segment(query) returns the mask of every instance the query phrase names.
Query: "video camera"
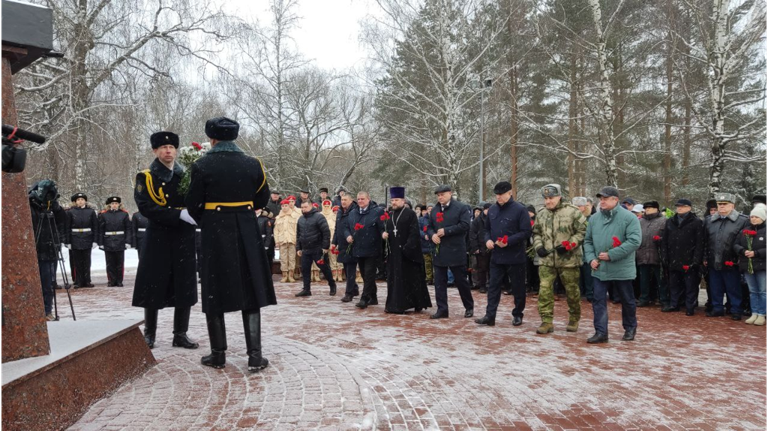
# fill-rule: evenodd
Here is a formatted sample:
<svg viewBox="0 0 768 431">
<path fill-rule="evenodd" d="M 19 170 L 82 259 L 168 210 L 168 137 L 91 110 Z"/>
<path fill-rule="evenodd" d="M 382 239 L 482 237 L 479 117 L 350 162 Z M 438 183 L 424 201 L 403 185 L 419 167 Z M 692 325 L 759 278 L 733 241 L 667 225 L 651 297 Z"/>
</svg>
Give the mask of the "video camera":
<svg viewBox="0 0 768 431">
<path fill-rule="evenodd" d="M 38 144 L 42 144 L 47 140 L 43 136 L 9 125 L 2 125 L 2 171 L 10 173 L 19 173 L 24 171 L 26 159 L 26 149 L 16 146 L 26 140 Z"/>
</svg>

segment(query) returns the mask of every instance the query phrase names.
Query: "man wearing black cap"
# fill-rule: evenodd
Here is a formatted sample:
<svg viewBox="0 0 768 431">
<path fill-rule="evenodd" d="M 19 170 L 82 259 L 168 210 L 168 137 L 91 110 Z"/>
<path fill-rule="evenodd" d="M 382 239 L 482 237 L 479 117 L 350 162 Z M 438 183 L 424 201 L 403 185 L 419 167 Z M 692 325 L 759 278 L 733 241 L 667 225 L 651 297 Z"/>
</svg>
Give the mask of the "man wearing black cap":
<svg viewBox="0 0 768 431">
<path fill-rule="evenodd" d="M 636 253 L 636 261 L 640 286 L 640 294 L 637 307 L 645 307 L 651 305 L 654 291 L 663 309 L 668 307 L 670 300 L 666 282 L 663 277 L 662 263 L 660 257 L 660 249 L 662 237 L 666 222 L 666 218 L 660 213 L 660 204 L 656 201 L 648 201 L 643 204 L 644 214 L 639 220 L 642 234 L 642 242 Z"/>
<path fill-rule="evenodd" d="M 321 205 L 327 200 L 328 200 L 329 193 L 328 188 L 324 187 L 320 187 L 319 190 L 320 197 L 319 201 Z"/>
<path fill-rule="evenodd" d="M 470 228 L 471 208 L 467 205 L 452 199 L 452 191 L 449 185 L 441 185 L 435 189 L 438 203 L 431 211 L 427 233 L 435 245 L 433 264 L 434 268 L 433 272 L 437 310 L 431 317 L 432 319 L 449 318 L 447 289 L 448 281 L 448 271 L 452 271 L 465 311 L 464 317 L 469 318 L 473 316 L 474 302 L 467 276 L 467 247 L 466 236 Z"/>
<path fill-rule="evenodd" d="M 116 196 L 111 196 L 106 201 L 108 208 L 100 213 L 98 217 L 99 223 L 99 231 L 98 240 L 99 248 L 104 250 L 107 268 L 108 283 L 108 287 L 123 287 L 124 265 L 124 258 L 125 250 L 131 247 L 133 234 L 129 213 L 121 208 L 121 198 Z"/>
<path fill-rule="evenodd" d="M 256 219 L 255 208 L 264 208 L 270 195 L 263 164 L 259 159 L 245 155 L 234 141 L 238 137 L 239 125 L 236 121 L 223 117 L 207 120 L 205 130 L 213 148 L 191 166 L 191 184 L 185 201 L 190 214 L 200 226 L 202 231 L 202 302 L 207 324 L 212 353 L 202 358 L 202 365 L 218 368 L 225 367 L 227 345 L 224 317 L 225 312 L 242 311 L 248 358 L 248 371 L 258 371 L 268 366 L 268 361 L 262 354 L 260 309 L 276 303 L 271 270 Z"/>
<path fill-rule="evenodd" d="M 475 288 L 479 289 L 480 293 L 487 293 L 487 287 L 488 273 L 490 261 L 490 250 L 486 247 L 485 240 L 485 233 L 488 211 L 491 206 L 491 203 L 483 203 L 480 207 L 481 211 L 479 215 L 472 221 L 469 240 L 470 244 L 469 252 L 475 257 L 476 264 L 474 269 L 473 276 L 475 280 Z"/>
<path fill-rule="evenodd" d="M 494 190 L 496 197 L 496 203 L 489 208 L 485 234 L 486 247 L 491 250 L 490 269 L 490 284 L 488 292 L 488 301 L 485 316 L 474 321 L 479 324 L 491 326 L 495 325 L 496 312 L 500 301 L 502 284 L 508 279 L 510 283 L 515 306 L 512 312 L 514 327 L 522 324 L 526 300 L 525 269 L 527 261 L 526 250 L 528 241 L 532 234 L 531 219 L 525 206 L 513 200 L 512 193 L 512 187 L 509 182 L 503 181 L 495 185 Z"/>
<path fill-rule="evenodd" d="M 300 198 L 296 200 L 295 205 L 298 209 L 301 209 L 301 204 L 304 202 L 308 202 L 311 207 L 313 202 L 310 197 L 310 193 L 307 187 L 306 189 L 304 189 L 300 190 Z"/>
<path fill-rule="evenodd" d="M 270 196 L 270 200 L 268 202 L 266 206 L 269 210 L 273 218 L 280 213 L 281 209 L 281 203 L 282 199 L 280 193 L 276 190 L 271 190 Z"/>
<path fill-rule="evenodd" d="M 635 206 L 636 204 L 635 200 L 630 197 L 627 197 L 621 201 L 621 205 L 631 212 Z"/>
<path fill-rule="evenodd" d="M 684 302 L 687 316 L 693 316 L 699 292 L 698 282 L 704 253 L 705 241 L 703 223 L 692 211 L 692 202 L 687 199 L 679 199 L 675 204 L 677 214 L 666 221 L 664 230 L 661 236 L 661 248 L 662 260 L 668 268 L 668 284 L 671 294 L 669 304 L 661 311 L 678 311 L 681 304 L 681 299 L 684 294 Z"/>
<path fill-rule="evenodd" d="M 150 140 L 156 158 L 148 169 L 138 173 L 135 182 L 134 196 L 140 215 L 148 219 L 138 267 L 132 302 L 132 306 L 144 308 L 145 322 L 144 336 L 149 348 L 154 347 L 159 309 L 174 307 L 173 346 L 196 350 L 198 344 L 187 337 L 191 306 L 197 303 L 197 288 L 195 246 L 195 223 L 184 206 L 184 197 L 179 188 L 184 172 L 183 166 L 175 162 L 180 137 L 171 132 L 158 132 L 151 135 Z"/>
<path fill-rule="evenodd" d="M 70 198 L 75 205 L 66 211 L 67 217 L 67 232 L 65 244 L 69 251 L 72 276 L 75 288 L 90 287 L 94 286 L 91 281 L 91 251 L 97 243 L 98 225 L 98 217 L 95 210 L 87 206 L 87 196 L 83 193 L 76 193 Z"/>
<path fill-rule="evenodd" d="M 421 251 L 419 222 L 417 214 L 410 209 L 405 207 L 405 187 L 391 187 L 390 191 L 392 212 L 383 214 L 385 231 L 381 236 L 388 244 L 387 273 L 387 298 L 385 310 L 388 313 L 401 314 L 412 308 L 417 312 L 432 306 L 425 278 L 423 257 Z"/>
</svg>

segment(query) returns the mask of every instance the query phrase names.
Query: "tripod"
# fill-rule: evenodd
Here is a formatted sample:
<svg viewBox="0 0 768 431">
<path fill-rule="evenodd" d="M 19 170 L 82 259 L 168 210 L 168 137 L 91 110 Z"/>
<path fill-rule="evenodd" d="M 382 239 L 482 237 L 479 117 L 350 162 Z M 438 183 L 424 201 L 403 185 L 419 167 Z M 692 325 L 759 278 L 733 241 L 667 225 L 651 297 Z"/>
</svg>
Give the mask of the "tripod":
<svg viewBox="0 0 768 431">
<path fill-rule="evenodd" d="M 46 220 L 48 228 L 51 233 L 53 245 L 56 250 L 58 259 L 57 260 L 60 267 L 65 290 L 67 294 L 73 318 L 76 321 L 75 313 L 71 297 L 70 289 L 71 287 L 64 262 L 63 253 L 61 249 L 61 244 L 58 229 L 55 222 L 53 212 L 49 210 L 41 212 L 41 217 Z M 53 289 L 54 317 L 55 322 L 60 320 L 58 313 L 56 289 Z M 35 236 L 36 238 L 36 246 L 39 241 L 43 225 L 43 220 L 41 219 Z M 54 277 L 54 284 L 56 281 Z"/>
</svg>

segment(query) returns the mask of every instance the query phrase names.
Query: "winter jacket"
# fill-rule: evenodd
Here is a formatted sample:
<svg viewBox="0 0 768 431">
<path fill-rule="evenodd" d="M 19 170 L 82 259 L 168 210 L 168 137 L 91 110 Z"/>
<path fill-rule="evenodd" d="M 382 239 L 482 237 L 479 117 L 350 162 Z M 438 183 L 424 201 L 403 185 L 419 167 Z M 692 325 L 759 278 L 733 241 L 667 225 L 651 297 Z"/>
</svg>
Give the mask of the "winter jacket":
<svg viewBox="0 0 768 431">
<path fill-rule="evenodd" d="M 37 257 L 38 261 L 54 261 L 59 259 L 58 254 L 66 237 L 66 213 L 56 201 L 52 201 L 50 208 L 43 208 L 39 201 L 30 197 L 30 204 L 32 220 L 32 226 L 36 245 Z"/>
<path fill-rule="evenodd" d="M 491 240 L 495 242 L 500 237 L 507 236 L 507 246 L 503 248 L 495 246 L 491 253 L 491 262 L 495 264 L 509 265 L 514 264 L 527 264 L 526 252 L 528 241 L 532 234 L 531 220 L 526 207 L 511 199 L 503 206 L 496 203 L 489 208 L 487 223 L 485 231 L 485 241 Z"/>
<path fill-rule="evenodd" d="M 434 245 L 429 237 L 428 232 L 427 234 L 429 223 L 429 216 L 419 217 L 419 222 L 421 241 L 421 246 L 422 254 L 432 253 L 434 248 L 433 245 Z"/>
<path fill-rule="evenodd" d="M 749 250 L 747 237 L 744 233 L 744 230 L 756 231 L 757 235 L 751 237 L 751 250 L 755 252 L 755 257 L 751 259 L 753 273 L 766 271 L 766 224 L 765 222 L 758 226 L 749 225 L 739 233 L 733 247 L 734 252 L 739 256 L 739 268 L 741 272 L 748 272 L 750 259 L 743 254 Z"/>
<path fill-rule="evenodd" d="M 472 255 L 479 251 L 481 254 L 485 254 L 489 251 L 486 246 L 485 236 L 485 232 L 487 221 L 487 215 L 482 213 L 473 220 L 470 227 L 469 240 L 469 253 Z"/>
<path fill-rule="evenodd" d="M 266 207 L 271 212 L 272 216 L 272 217 L 276 217 L 280 212 L 282 207 L 281 206 L 281 201 L 279 198 L 277 201 L 273 201 L 270 199 L 267 204 Z"/>
<path fill-rule="evenodd" d="M 583 243 L 586 227 L 586 219 L 576 206 L 560 201 L 553 211 L 543 207 L 537 214 L 533 228 L 533 251 L 543 248 L 549 251 L 548 255 L 539 259 L 540 265 L 549 267 L 570 268 L 576 268 L 582 266 L 582 251 L 579 245 Z M 572 250 L 559 253 L 555 250 L 565 242 L 578 244 Z"/>
<path fill-rule="evenodd" d="M 702 264 L 705 246 L 704 225 L 702 221 L 693 213 L 689 212 L 687 216 L 681 220 L 680 216 L 676 215 L 672 217 L 665 222 L 665 228 L 660 236 L 662 237 L 660 250 L 662 260 L 669 270 L 674 271 L 685 271 L 684 266 L 689 266 L 688 270 L 695 269 Z"/>
<path fill-rule="evenodd" d="M 98 219 L 96 211 L 88 206 L 81 208 L 74 206 L 65 212 L 67 216 L 66 227 L 66 238 L 65 243 L 71 245 L 72 249 L 79 250 L 84 250 L 91 249 L 93 244 L 97 242 L 98 230 Z"/>
<path fill-rule="evenodd" d="M 297 226 L 297 234 L 296 251 L 306 250 L 308 251 L 317 250 L 327 250 L 330 246 L 330 231 L 325 217 L 314 208 L 303 215 L 299 220 Z"/>
<path fill-rule="evenodd" d="M 274 223 L 273 231 L 274 239 L 276 244 L 296 244 L 296 228 L 297 221 L 294 217 L 292 210 L 286 214 L 281 211 L 277 216 Z"/>
<path fill-rule="evenodd" d="M 707 239 L 705 259 L 709 269 L 721 270 L 736 269 L 735 267 L 731 268 L 724 263 L 727 262 L 738 263 L 738 256 L 733 248 L 737 235 L 750 226 L 749 217 L 734 210 L 728 216 L 722 217 L 717 213 L 711 217 L 705 224 L 706 234 Z"/>
<path fill-rule="evenodd" d="M 587 262 L 598 259 L 598 255 L 603 252 L 608 252 L 610 261 L 600 261 L 600 267 L 591 274 L 602 281 L 623 280 L 634 280 L 636 276 L 636 267 L 635 263 L 636 251 L 640 247 L 642 234 L 638 218 L 619 204 L 613 209 L 607 212 L 599 211 L 590 218 L 584 242 L 584 246 Z M 613 244 L 615 236 L 622 243 L 616 247 Z"/>
<path fill-rule="evenodd" d="M 352 248 L 352 255 L 357 258 L 379 257 L 382 253 L 382 240 L 381 236 L 384 231 L 384 225 L 381 217 L 385 212 L 371 200 L 368 206 L 364 211 L 358 207 L 351 210 L 346 222 L 342 227 L 344 237 L 352 236 L 354 240 Z M 361 225 L 361 229 L 355 230 L 355 225 Z"/>
<path fill-rule="evenodd" d="M 657 236 L 661 238 L 666 225 L 666 219 L 661 212 L 651 215 L 644 215 L 639 221 L 641 228 L 642 242 L 636 253 L 636 261 L 637 265 L 660 265 L 659 253 L 659 249 L 661 245 L 661 239 L 654 241 L 653 238 Z"/>
<path fill-rule="evenodd" d="M 441 243 L 434 246 L 434 255 L 433 262 L 435 266 L 446 267 L 467 265 L 467 234 L 470 228 L 471 209 L 468 205 L 453 199 L 444 209 L 440 203 L 435 205 L 429 217 L 429 223 L 427 233 L 430 238 L 442 228 L 445 234 L 441 239 Z M 438 213 L 441 217 L 439 222 Z"/>
<path fill-rule="evenodd" d="M 118 210 L 106 210 L 101 212 L 98 217 L 99 221 L 99 230 L 98 245 L 102 247 L 105 251 L 114 252 L 124 251 L 127 245 L 132 245 L 133 231 L 129 215 L 127 211 L 120 209 Z"/>
<path fill-rule="evenodd" d="M 355 257 L 346 253 L 349 248 L 349 244 L 347 242 L 347 238 L 344 233 L 345 231 L 344 227 L 348 222 L 349 217 L 352 212 L 357 210 L 357 205 L 354 201 L 346 211 L 340 207 L 336 214 L 336 220 L 334 233 L 332 239 L 332 244 L 335 245 L 339 253 L 337 256 L 337 261 L 343 264 L 346 263 L 356 263 Z"/>
<path fill-rule="evenodd" d="M 265 250 L 270 250 L 274 248 L 273 224 L 273 220 L 266 216 L 262 215 L 257 218 L 257 222 L 262 239 L 262 242 Z"/>
</svg>

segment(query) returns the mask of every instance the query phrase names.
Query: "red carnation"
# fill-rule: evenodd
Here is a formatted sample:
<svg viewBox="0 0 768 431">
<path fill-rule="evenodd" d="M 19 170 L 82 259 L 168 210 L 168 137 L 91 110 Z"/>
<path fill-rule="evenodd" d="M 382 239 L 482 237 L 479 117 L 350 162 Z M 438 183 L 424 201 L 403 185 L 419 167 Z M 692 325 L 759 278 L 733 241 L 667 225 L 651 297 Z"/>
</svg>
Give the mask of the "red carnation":
<svg viewBox="0 0 768 431">
<path fill-rule="evenodd" d="M 533 220 L 531 220 L 531 227 L 533 227 L 535 223 L 535 221 Z"/>
<path fill-rule="evenodd" d="M 653 241 L 660 241 L 662 238 L 660 236 L 656 235 L 652 237 Z"/>
<path fill-rule="evenodd" d="M 508 236 L 506 235 L 501 238 L 501 242 L 504 244 L 507 244 L 508 242 Z"/>
<path fill-rule="evenodd" d="M 318 266 L 319 265 L 324 265 L 325 263 L 323 259 L 321 259 L 316 262 Z"/>
<path fill-rule="evenodd" d="M 423 229 L 424 232 L 427 232 L 428 228 L 427 226 L 424 226 Z"/>
<path fill-rule="evenodd" d="M 725 261 L 724 264 L 729 267 L 733 267 L 734 266 L 734 262 L 730 261 Z"/>
<path fill-rule="evenodd" d="M 577 243 L 573 242 L 569 245 L 571 245 L 571 249 L 575 249 L 577 247 Z"/>
<path fill-rule="evenodd" d="M 752 230 L 745 229 L 743 232 L 744 235 L 749 236 L 756 236 L 757 234 L 757 232 Z"/>
<path fill-rule="evenodd" d="M 683 265 L 683 269 L 684 271 L 688 271 L 690 268 L 690 266 L 688 265 Z"/>
<path fill-rule="evenodd" d="M 442 212 L 438 212 L 436 215 L 436 220 L 439 224 L 440 223 L 444 221 L 444 213 Z"/>
<path fill-rule="evenodd" d="M 390 219 L 390 217 L 388 213 L 386 212 L 379 218 L 383 221 L 386 221 Z"/>
<path fill-rule="evenodd" d="M 196 142 L 192 142 L 191 144 L 195 149 L 199 151 L 203 149 L 203 148 L 200 144 Z"/>
<path fill-rule="evenodd" d="M 619 239 L 619 238 L 615 236 L 611 239 L 613 239 L 613 247 L 619 247 L 622 243 Z"/>
<path fill-rule="evenodd" d="M 364 224 L 356 223 L 354 228 L 355 230 L 356 231 L 357 231 L 364 228 L 366 226 L 362 225 Z"/>
</svg>

